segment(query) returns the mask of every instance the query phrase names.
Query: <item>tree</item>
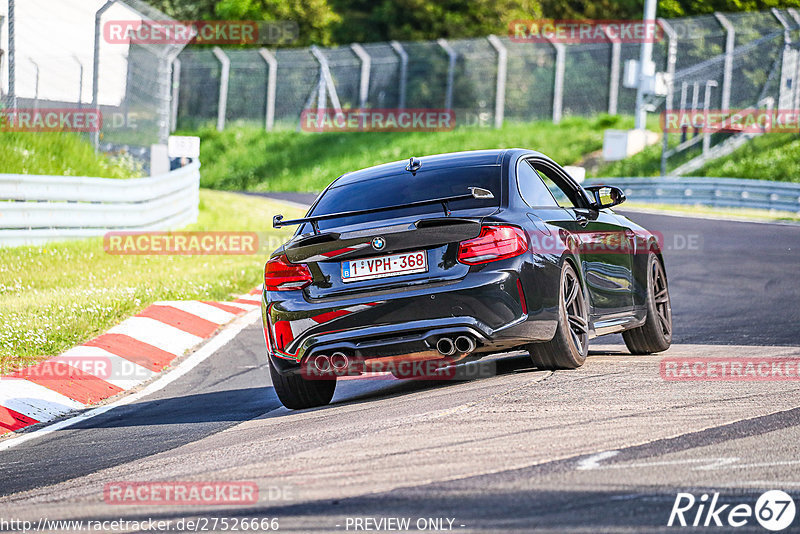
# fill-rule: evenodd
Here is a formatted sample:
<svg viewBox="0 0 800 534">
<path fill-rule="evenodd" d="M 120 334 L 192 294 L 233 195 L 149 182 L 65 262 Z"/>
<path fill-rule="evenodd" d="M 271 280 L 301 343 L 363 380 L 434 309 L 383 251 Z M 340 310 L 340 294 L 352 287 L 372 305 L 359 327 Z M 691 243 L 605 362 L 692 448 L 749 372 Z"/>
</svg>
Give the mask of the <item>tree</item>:
<svg viewBox="0 0 800 534">
<path fill-rule="evenodd" d="M 338 42 L 368 42 L 392 40 L 413 40 L 485 36 L 489 34 L 507 34 L 509 22 L 515 19 L 528 19 L 542 17 L 538 0 L 332 0 L 333 6 L 342 17 L 333 34 Z"/>
<path fill-rule="evenodd" d="M 219 0 L 148 0 L 148 3 L 173 18 L 180 20 L 209 20 L 214 18 L 215 7 Z"/>
<path fill-rule="evenodd" d="M 216 8 L 216 15 L 227 20 L 244 20 L 271 21 L 292 20 L 297 22 L 299 27 L 299 39 L 296 45 L 307 45 L 311 44 L 328 45 L 333 44 L 333 29 L 341 20 L 340 16 L 332 9 L 327 0 L 218 0 Z"/>
<path fill-rule="evenodd" d="M 306 46 L 310 44 L 331 45 L 334 26 L 340 23 L 341 19 L 325 0 L 150 0 L 151 4 L 173 18 L 184 20 L 233 20 L 278 21 L 291 20 L 297 22 L 299 27 L 299 38 L 294 46 Z"/>
</svg>

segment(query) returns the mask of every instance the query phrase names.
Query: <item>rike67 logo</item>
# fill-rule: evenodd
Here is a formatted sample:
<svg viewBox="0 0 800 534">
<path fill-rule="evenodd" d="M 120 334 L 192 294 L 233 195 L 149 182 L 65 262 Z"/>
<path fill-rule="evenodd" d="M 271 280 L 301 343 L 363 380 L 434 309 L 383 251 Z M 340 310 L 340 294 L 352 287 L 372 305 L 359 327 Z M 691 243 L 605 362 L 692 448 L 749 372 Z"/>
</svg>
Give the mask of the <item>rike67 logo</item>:
<svg viewBox="0 0 800 534">
<path fill-rule="evenodd" d="M 796 505 L 791 496 L 781 490 L 770 490 L 759 496 L 754 507 L 747 503 L 733 504 L 719 504 L 719 493 L 715 493 L 711 496 L 703 493 L 698 500 L 692 493 L 678 493 L 669 516 L 667 526 L 716 527 L 736 528 L 753 524 L 753 518 L 764 528 L 771 531 L 781 531 L 792 525 L 796 514 Z"/>
</svg>

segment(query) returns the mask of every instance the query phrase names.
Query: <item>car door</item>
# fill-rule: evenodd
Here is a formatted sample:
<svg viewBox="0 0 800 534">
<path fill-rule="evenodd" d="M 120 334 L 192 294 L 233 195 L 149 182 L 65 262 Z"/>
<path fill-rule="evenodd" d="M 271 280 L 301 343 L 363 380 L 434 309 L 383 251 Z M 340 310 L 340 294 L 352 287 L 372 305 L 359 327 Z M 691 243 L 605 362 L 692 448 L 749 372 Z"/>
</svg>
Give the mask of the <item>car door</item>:
<svg viewBox="0 0 800 534">
<path fill-rule="evenodd" d="M 555 198 L 561 208 L 571 212 L 574 222 L 570 230 L 578 240 L 581 259 L 581 269 L 587 286 L 594 319 L 608 318 L 629 315 L 633 308 L 633 283 L 632 268 L 633 251 L 628 230 L 609 210 L 598 210 L 590 208 L 591 202 L 582 189 L 562 168 L 547 159 L 532 159 L 531 163 Z"/>
</svg>

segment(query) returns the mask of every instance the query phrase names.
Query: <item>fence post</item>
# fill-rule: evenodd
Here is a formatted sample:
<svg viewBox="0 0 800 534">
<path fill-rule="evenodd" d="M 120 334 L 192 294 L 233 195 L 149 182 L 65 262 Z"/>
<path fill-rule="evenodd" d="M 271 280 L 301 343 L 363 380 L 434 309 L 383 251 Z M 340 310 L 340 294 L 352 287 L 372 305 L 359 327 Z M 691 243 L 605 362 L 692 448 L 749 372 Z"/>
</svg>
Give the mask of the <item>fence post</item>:
<svg viewBox="0 0 800 534">
<path fill-rule="evenodd" d="M 266 131 L 272 131 L 274 127 L 274 118 L 275 112 L 277 64 L 277 60 L 274 54 L 265 48 L 260 48 L 259 53 L 268 65 L 268 72 L 267 95 L 265 125 Z"/>
<path fill-rule="evenodd" d="M 369 89 L 369 82 L 371 66 L 371 59 L 369 55 L 366 51 L 360 44 L 355 43 L 350 45 L 352 50 L 359 58 L 361 62 L 359 96 L 359 108 L 366 108 Z"/>
<path fill-rule="evenodd" d="M 9 104 L 12 109 L 17 109 L 17 104 L 15 82 L 16 78 L 15 59 L 15 0 L 8 0 L 8 72 Z"/>
<path fill-rule="evenodd" d="M 621 44 L 619 39 L 613 37 L 607 26 L 603 25 L 603 30 L 611 45 L 611 62 L 609 80 L 609 90 L 608 113 L 611 115 L 616 115 L 618 110 L 618 102 L 619 82 L 620 68 Z"/>
<path fill-rule="evenodd" d="M 102 15 L 118 0 L 108 0 L 95 14 L 95 29 L 93 55 L 93 74 L 92 97 L 92 107 L 99 116 L 100 109 L 98 98 L 99 66 L 99 56 L 100 38 L 101 30 L 100 26 Z M 99 130 L 92 132 L 93 143 L 96 151 L 99 147 L 99 137 L 100 133 Z M 10 6 L 13 5 L 13 0 L 10 0 Z"/>
<path fill-rule="evenodd" d="M 0 105 L 2 105 L 7 108 L 9 103 L 5 101 L 5 96 L 2 90 L 2 86 L 0 86 Z M 2 73 L 4 56 L 5 52 L 1 47 L 0 49 L 0 74 Z M 2 31 L 3 23 L 5 19 L 4 17 L 0 15 L 0 42 L 2 42 Z"/>
<path fill-rule="evenodd" d="M 671 110 L 673 105 L 674 93 L 674 75 L 676 66 L 677 52 L 677 34 L 668 22 L 661 17 L 658 21 L 667 36 L 668 41 L 667 56 L 667 94 L 665 100 L 665 111 Z M 660 172 L 661 176 L 665 176 L 667 171 L 668 131 L 665 120 L 662 135 L 662 151 L 660 165 Z M 686 100 L 682 100 L 682 108 L 685 101 Z M 682 93 L 682 99 L 686 94 Z"/>
<path fill-rule="evenodd" d="M 555 42 L 552 36 L 547 38 L 553 47 L 556 53 L 555 68 L 553 101 L 552 120 L 554 124 L 559 124 L 562 117 L 563 95 L 563 91 L 565 64 L 565 56 L 566 48 L 564 44 Z"/>
<path fill-rule="evenodd" d="M 408 55 L 401 44 L 397 41 L 391 41 L 390 44 L 393 49 L 400 59 L 399 86 L 398 109 L 405 109 L 406 103 L 406 89 L 407 79 Z"/>
<path fill-rule="evenodd" d="M 73 59 L 78 63 L 79 69 L 79 84 L 78 97 L 77 101 L 78 109 L 82 109 L 82 96 L 83 86 L 84 68 L 83 64 L 80 60 L 77 55 L 73 54 Z"/>
<path fill-rule="evenodd" d="M 455 69 L 457 57 L 457 53 L 452 48 L 445 38 L 441 38 L 437 39 L 437 43 L 448 54 L 448 67 L 447 82 L 444 107 L 448 110 L 452 108 L 453 96 L 453 89 Z"/>
<path fill-rule="evenodd" d="M 173 62 L 177 56 L 177 52 L 165 52 L 159 56 L 158 65 L 159 107 L 158 113 L 159 117 L 159 144 L 167 144 L 170 135 L 172 131 L 172 101 L 173 89 L 172 76 L 173 78 L 172 68 Z"/>
<path fill-rule="evenodd" d="M 797 77 L 796 67 L 789 64 L 797 52 L 792 50 L 791 45 L 792 41 L 790 33 L 791 29 L 785 18 L 777 8 L 771 8 L 771 12 L 784 29 L 784 46 L 782 54 L 781 72 L 778 95 L 778 109 L 785 109 L 791 106 L 793 98 L 791 92 L 787 91 L 787 80 L 795 81 Z M 794 67 L 795 72 L 792 72 Z"/>
<path fill-rule="evenodd" d="M 171 104 L 170 131 L 173 132 L 176 130 L 179 107 L 180 80 L 181 72 L 181 60 L 176 56 L 172 62 L 172 81 Z"/>
<path fill-rule="evenodd" d="M 730 107 L 730 99 L 732 78 L 733 56 L 735 45 L 735 31 L 734 27 L 726 17 L 720 13 L 714 13 L 715 17 L 726 32 L 726 40 L 722 90 L 721 103 L 721 108 L 727 111 Z"/>
<path fill-rule="evenodd" d="M 39 92 L 39 88 L 40 70 L 38 64 L 31 58 L 27 58 L 33 65 L 35 69 L 35 81 L 34 104 L 33 106 L 34 110 L 38 110 Z"/>
<path fill-rule="evenodd" d="M 341 106 L 332 77 L 330 73 L 329 64 L 326 58 L 319 47 L 313 45 L 309 48 L 311 52 L 317 60 L 320 66 L 320 78 L 321 82 L 324 87 L 320 87 L 319 94 L 322 98 L 322 102 L 318 102 L 318 109 L 324 109 L 326 98 L 325 89 L 326 87 L 334 108 L 338 114 L 341 110 Z"/>
<path fill-rule="evenodd" d="M 708 80 L 705 82 L 704 99 L 704 114 L 707 118 L 710 109 L 711 99 L 711 88 L 719 86 L 715 80 Z M 705 155 L 710 148 L 710 133 L 706 127 L 703 134 L 702 147 L 702 153 Z"/>
<path fill-rule="evenodd" d="M 507 76 L 507 49 L 496 35 L 489 35 L 487 39 L 497 52 L 498 58 L 496 88 L 495 111 L 494 122 L 495 128 L 502 128 L 504 119 L 505 99 Z"/>
<path fill-rule="evenodd" d="M 794 92 L 793 107 L 794 111 L 800 109 L 800 50 L 797 50 L 795 54 L 796 55 L 795 74 L 795 78 L 793 81 Z M 787 10 L 793 18 L 798 27 L 800 25 L 800 13 L 794 8 L 788 8 Z"/>
<path fill-rule="evenodd" d="M 225 127 L 226 117 L 227 101 L 230 70 L 230 60 L 219 46 L 215 46 L 212 51 L 220 63 L 221 69 L 218 106 L 217 131 L 223 131 Z"/>
</svg>

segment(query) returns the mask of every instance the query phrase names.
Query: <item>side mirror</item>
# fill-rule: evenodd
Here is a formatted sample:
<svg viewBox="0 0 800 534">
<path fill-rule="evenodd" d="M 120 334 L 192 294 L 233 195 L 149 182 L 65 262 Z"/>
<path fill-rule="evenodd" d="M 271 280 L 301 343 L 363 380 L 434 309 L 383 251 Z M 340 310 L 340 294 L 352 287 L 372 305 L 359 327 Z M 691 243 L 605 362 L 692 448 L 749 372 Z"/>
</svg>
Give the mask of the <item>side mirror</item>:
<svg viewBox="0 0 800 534">
<path fill-rule="evenodd" d="M 626 200 L 626 197 L 624 193 L 620 188 L 613 186 L 594 185 L 585 188 L 592 196 L 594 200 L 594 209 L 603 209 L 615 206 L 620 204 Z"/>
</svg>

